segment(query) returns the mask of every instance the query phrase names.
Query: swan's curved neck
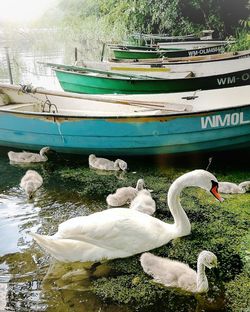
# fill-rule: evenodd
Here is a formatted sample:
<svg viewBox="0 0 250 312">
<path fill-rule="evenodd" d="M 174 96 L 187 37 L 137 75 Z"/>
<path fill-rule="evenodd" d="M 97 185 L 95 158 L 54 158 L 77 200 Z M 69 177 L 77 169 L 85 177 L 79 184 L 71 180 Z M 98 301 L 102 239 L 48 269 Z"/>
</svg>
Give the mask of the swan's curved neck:
<svg viewBox="0 0 250 312">
<path fill-rule="evenodd" d="M 197 292 L 203 292 L 207 291 L 208 287 L 208 281 L 205 272 L 205 266 L 200 259 L 198 259 L 197 266 Z"/>
<path fill-rule="evenodd" d="M 140 181 L 138 181 L 136 186 L 136 190 L 139 191 L 143 190 L 143 183 Z"/>
<path fill-rule="evenodd" d="M 183 181 L 179 178 L 170 186 L 168 193 L 168 205 L 172 215 L 174 219 L 174 223 L 175 231 L 178 236 L 184 236 L 190 234 L 191 228 L 191 226 L 188 218 L 180 203 L 180 194 L 184 187 L 189 186 Z"/>
<path fill-rule="evenodd" d="M 48 159 L 46 155 L 45 156 L 45 151 L 44 150 L 40 150 L 40 156 L 45 160 L 47 160 Z"/>
</svg>

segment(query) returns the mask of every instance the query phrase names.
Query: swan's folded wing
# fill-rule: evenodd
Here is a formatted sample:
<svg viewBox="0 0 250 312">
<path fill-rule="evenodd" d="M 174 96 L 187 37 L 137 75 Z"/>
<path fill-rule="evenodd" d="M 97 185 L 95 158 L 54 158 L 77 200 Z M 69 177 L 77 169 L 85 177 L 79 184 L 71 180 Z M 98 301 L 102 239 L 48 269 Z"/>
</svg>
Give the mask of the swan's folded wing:
<svg viewBox="0 0 250 312">
<path fill-rule="evenodd" d="M 133 250 L 137 251 L 143 245 L 143 249 L 152 248 L 152 241 L 157 240 L 159 235 L 160 228 L 157 224 L 159 220 L 139 212 L 124 208 L 115 208 L 113 209 L 109 209 L 114 211 L 114 213 L 105 213 L 105 211 L 85 217 L 80 217 L 71 219 L 61 224 L 55 238 L 67 238 L 82 241 L 104 248 L 109 248 L 128 250 Z M 119 214 L 119 209 L 122 209 L 121 214 Z"/>
</svg>

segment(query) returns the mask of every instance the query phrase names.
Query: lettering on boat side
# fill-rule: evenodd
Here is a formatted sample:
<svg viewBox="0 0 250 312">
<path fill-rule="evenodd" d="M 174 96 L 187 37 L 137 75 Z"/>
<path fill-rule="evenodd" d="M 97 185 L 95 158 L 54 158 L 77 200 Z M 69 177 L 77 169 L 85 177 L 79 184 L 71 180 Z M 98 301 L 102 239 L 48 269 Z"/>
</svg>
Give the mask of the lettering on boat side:
<svg viewBox="0 0 250 312">
<path fill-rule="evenodd" d="M 199 49 L 190 51 L 188 51 L 188 55 L 191 56 L 204 55 L 212 53 L 220 52 L 221 53 L 225 52 L 225 48 L 222 46 L 216 46 L 214 47 L 208 47 L 203 49 Z"/>
<path fill-rule="evenodd" d="M 219 85 L 223 85 L 234 84 L 240 79 L 244 82 L 249 80 L 250 78 L 250 74 L 248 73 L 243 73 L 245 74 L 241 74 L 243 75 L 239 77 L 235 76 L 230 76 L 221 78 L 217 78 L 217 84 Z"/>
<path fill-rule="evenodd" d="M 241 112 L 239 113 L 225 114 L 225 116 L 217 115 L 209 116 L 205 117 L 201 117 L 201 127 L 202 129 L 211 128 L 222 127 L 229 126 L 233 126 L 242 125 L 250 123 L 250 120 L 245 120 L 244 117 L 244 112 Z"/>
</svg>

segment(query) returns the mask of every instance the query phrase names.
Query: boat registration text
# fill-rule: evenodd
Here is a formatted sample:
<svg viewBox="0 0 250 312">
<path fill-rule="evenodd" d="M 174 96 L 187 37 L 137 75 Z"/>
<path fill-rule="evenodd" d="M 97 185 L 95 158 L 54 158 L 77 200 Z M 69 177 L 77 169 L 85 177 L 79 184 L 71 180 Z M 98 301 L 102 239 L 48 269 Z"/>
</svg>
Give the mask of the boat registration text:
<svg viewBox="0 0 250 312">
<path fill-rule="evenodd" d="M 201 117 L 201 127 L 202 129 L 213 128 L 229 126 L 235 126 L 242 125 L 250 123 L 250 120 L 246 120 L 244 117 L 244 112 L 239 112 L 241 113 L 224 114 L 226 115 L 222 116 L 220 114 L 211 116 L 203 117 Z"/>
</svg>

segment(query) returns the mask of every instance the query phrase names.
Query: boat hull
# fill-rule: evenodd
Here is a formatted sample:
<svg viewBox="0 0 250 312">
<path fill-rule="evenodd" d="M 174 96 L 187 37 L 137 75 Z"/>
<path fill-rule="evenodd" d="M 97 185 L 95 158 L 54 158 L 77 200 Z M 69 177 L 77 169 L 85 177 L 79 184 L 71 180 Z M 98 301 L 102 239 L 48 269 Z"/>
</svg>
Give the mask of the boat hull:
<svg viewBox="0 0 250 312">
<path fill-rule="evenodd" d="M 219 45 L 217 46 L 207 47 L 195 49 L 185 50 L 166 51 L 162 50 L 156 51 L 131 50 L 117 49 L 112 49 L 113 52 L 116 59 L 141 59 L 160 58 L 165 57 L 169 58 L 186 57 L 195 56 L 216 54 L 225 52 L 225 45 Z"/>
<path fill-rule="evenodd" d="M 250 69 L 218 75 L 213 75 L 204 77 L 200 77 L 176 79 L 138 79 L 118 78 L 96 75 L 90 75 L 86 73 L 79 73 L 71 71 L 67 71 L 58 69 L 54 69 L 60 84 L 64 91 L 67 91 L 77 93 L 100 94 L 141 94 L 160 93 L 179 92 L 201 90 L 215 89 L 238 86 L 249 85 L 250 79 Z"/>
<path fill-rule="evenodd" d="M 227 41 L 223 41 L 217 40 L 218 41 L 212 40 L 200 40 L 198 41 L 192 41 L 174 42 L 160 42 L 159 41 L 158 46 L 160 49 L 169 48 L 176 49 L 180 48 L 188 50 L 193 49 L 197 49 L 211 47 L 213 46 L 226 45 L 231 43 Z"/>
<path fill-rule="evenodd" d="M 25 149 L 39 150 L 43 146 L 49 146 L 56 151 L 66 153 L 86 154 L 95 153 L 99 155 L 150 155 L 219 150 L 233 149 L 250 146 L 250 104 L 232 109 L 225 109 L 199 113 L 174 114 L 161 116 L 119 117 L 100 117 L 58 116 L 50 114 L 31 114 L 16 112 L 4 112 L 0 110 L 0 122 L 1 126 L 0 137 L 0 145 Z"/>
</svg>

